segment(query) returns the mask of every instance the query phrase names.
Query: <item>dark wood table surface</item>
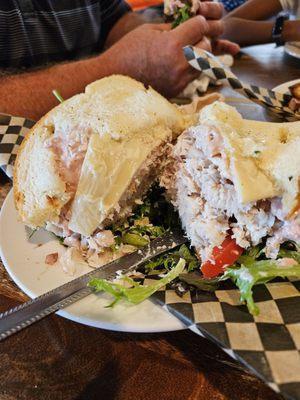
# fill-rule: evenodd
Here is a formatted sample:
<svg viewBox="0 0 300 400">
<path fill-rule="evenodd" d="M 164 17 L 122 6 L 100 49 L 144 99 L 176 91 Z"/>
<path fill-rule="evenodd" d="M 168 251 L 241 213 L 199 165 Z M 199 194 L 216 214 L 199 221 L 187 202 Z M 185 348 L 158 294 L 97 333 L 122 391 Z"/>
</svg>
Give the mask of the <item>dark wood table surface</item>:
<svg viewBox="0 0 300 400">
<path fill-rule="evenodd" d="M 163 400 L 203 399 L 208 400 L 277 400 L 282 399 L 257 379 L 243 370 L 213 344 L 187 330 L 160 334 L 138 334 L 113 332 L 84 326 L 53 315 L 5 341 L 0 344 L 0 400 L 24 399 L 28 400 L 43 399 L 55 400 L 82 399 Z M 243 80 L 270 88 L 282 82 L 300 77 L 300 62 L 284 54 L 282 48 L 275 49 L 273 45 L 267 45 L 243 49 L 243 54 L 235 63 L 233 70 Z M 16 305 L 26 298 L 11 284 L 0 264 L 0 312 Z M 0 196 L 8 191 L 10 184 L 4 185 L 2 178 Z M 252 114 L 261 114 L 255 106 L 252 110 Z"/>
</svg>

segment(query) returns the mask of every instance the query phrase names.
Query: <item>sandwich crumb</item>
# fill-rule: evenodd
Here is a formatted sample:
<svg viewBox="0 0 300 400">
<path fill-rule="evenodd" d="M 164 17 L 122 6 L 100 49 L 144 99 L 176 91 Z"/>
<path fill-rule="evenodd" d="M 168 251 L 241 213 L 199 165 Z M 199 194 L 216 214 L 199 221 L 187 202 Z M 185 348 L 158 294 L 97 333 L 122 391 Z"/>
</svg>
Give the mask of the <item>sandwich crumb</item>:
<svg viewBox="0 0 300 400">
<path fill-rule="evenodd" d="M 45 259 L 45 263 L 48 265 L 53 265 L 57 262 L 58 258 L 58 253 L 56 252 L 57 253 L 53 253 L 46 255 Z"/>
</svg>

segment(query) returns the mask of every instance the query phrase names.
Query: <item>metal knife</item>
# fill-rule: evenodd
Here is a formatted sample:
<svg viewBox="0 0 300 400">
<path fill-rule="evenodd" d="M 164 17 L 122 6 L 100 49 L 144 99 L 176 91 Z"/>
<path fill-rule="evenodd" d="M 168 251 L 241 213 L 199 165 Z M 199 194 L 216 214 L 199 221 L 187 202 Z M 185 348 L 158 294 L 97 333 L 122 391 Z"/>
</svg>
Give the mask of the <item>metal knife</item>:
<svg viewBox="0 0 300 400">
<path fill-rule="evenodd" d="M 87 296 L 92 293 L 92 289 L 87 287 L 87 283 L 93 278 L 112 279 L 118 270 L 128 271 L 136 268 L 150 259 L 184 243 L 188 241 L 181 231 L 174 231 L 152 241 L 146 246 L 137 251 L 122 257 L 103 266 L 97 268 L 73 280 L 38 297 L 0 314 L 0 341 L 5 339 L 13 334 L 55 312 Z"/>
</svg>

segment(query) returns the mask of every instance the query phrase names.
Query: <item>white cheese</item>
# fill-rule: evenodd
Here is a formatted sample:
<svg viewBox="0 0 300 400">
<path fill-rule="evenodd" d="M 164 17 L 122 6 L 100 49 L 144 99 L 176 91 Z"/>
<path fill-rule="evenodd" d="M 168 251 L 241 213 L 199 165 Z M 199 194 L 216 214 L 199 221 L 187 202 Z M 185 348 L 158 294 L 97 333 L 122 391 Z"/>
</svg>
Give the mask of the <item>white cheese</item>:
<svg viewBox="0 0 300 400">
<path fill-rule="evenodd" d="M 81 175 L 76 194 L 72 207 L 72 215 L 69 224 L 70 229 L 86 236 L 91 234 L 101 223 L 114 208 L 118 203 L 123 194 L 129 186 L 134 176 L 151 152 L 160 142 L 152 131 L 152 138 L 149 132 L 149 141 L 143 135 L 122 141 L 112 141 L 108 136 L 102 137 L 96 134 L 92 135 L 89 144 L 83 165 Z M 165 131 L 166 138 L 170 137 L 170 132 Z"/>
</svg>

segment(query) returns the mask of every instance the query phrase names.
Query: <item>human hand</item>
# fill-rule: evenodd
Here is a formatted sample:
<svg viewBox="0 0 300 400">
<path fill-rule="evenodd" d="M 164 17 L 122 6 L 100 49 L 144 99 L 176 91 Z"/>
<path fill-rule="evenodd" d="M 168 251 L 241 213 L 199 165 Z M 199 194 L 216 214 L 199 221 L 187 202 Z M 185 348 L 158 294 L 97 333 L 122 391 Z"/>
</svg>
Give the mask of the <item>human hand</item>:
<svg viewBox="0 0 300 400">
<path fill-rule="evenodd" d="M 182 48 L 187 45 L 192 45 L 212 52 L 211 38 L 214 47 L 218 50 L 221 48 L 227 52 L 233 53 L 237 52 L 236 46 L 232 46 L 230 42 L 218 41 L 218 37 L 223 33 L 223 22 L 218 18 L 221 18 L 223 10 L 219 3 L 203 2 L 199 11 L 203 14 L 194 17 L 172 30 L 170 24 L 145 24 L 135 29 L 126 35 L 107 51 L 105 54 L 107 61 L 114 64 L 113 68 L 115 72 L 125 74 L 133 77 L 151 86 L 166 96 L 171 97 L 176 95 L 184 89 L 188 83 L 198 77 L 199 72 L 189 66 L 184 56 Z"/>
<path fill-rule="evenodd" d="M 211 19 L 217 19 L 221 18 L 224 13 L 224 6 L 220 3 L 210 3 L 211 0 L 201 0 L 203 1 L 198 0 L 196 10 L 197 8 L 197 14 L 206 16 L 206 18 Z M 240 50 L 239 45 L 228 40 L 222 39 L 218 39 L 216 40 L 212 40 L 211 43 L 212 52 L 217 55 L 223 54 L 227 54 L 236 55 Z"/>
</svg>

